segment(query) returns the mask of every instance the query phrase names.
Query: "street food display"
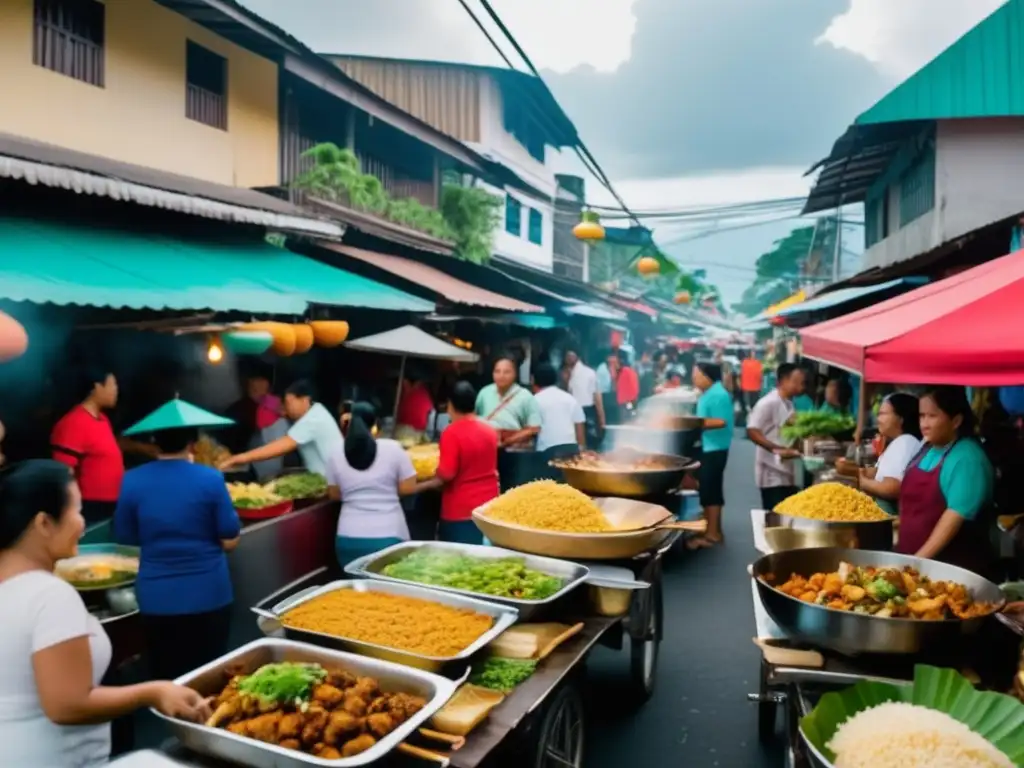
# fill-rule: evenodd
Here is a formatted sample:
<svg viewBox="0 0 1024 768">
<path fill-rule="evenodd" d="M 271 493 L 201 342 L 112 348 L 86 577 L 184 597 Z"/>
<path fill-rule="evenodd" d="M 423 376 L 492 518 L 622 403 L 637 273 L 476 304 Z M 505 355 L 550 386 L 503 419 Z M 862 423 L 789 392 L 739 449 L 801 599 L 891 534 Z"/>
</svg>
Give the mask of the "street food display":
<svg viewBox="0 0 1024 768">
<path fill-rule="evenodd" d="M 381 592 L 340 589 L 324 593 L 303 602 L 284 612 L 280 620 L 285 627 L 319 633 L 433 657 L 453 657 L 465 650 L 493 627 L 495 619 L 491 616 L 426 600 Z"/>
<path fill-rule="evenodd" d="M 465 737 L 487 717 L 490 712 L 505 699 L 505 693 L 467 683 L 460 687 L 454 696 L 432 718 L 431 725 L 440 732 Z"/>
<path fill-rule="evenodd" d="M 509 490 L 486 506 L 486 516 L 493 520 L 535 529 L 572 533 L 587 533 L 610 532 L 614 528 L 593 500 L 585 494 L 567 485 L 550 480 L 539 480 Z"/>
<path fill-rule="evenodd" d="M 815 485 L 788 498 L 776 506 L 774 511 L 779 514 L 828 522 L 877 522 L 890 520 L 891 516 L 881 509 L 870 496 L 838 482 L 828 482 Z"/>
<path fill-rule="evenodd" d="M 1022 764 L 1024 758 L 1024 741 L 1018 736 L 1024 724 L 1024 705 L 1009 696 L 976 690 L 970 681 L 955 670 L 925 665 L 915 667 L 913 681 L 907 685 L 864 680 L 849 688 L 826 693 L 810 713 L 801 720 L 800 733 L 822 763 L 830 768 L 1009 768 Z"/>
<path fill-rule="evenodd" d="M 55 574 L 76 588 L 82 590 L 102 590 L 125 585 L 135 580 L 139 569 L 139 560 L 137 556 L 130 556 L 112 553 L 88 553 L 57 562 L 55 569 Z"/>
<path fill-rule="evenodd" d="M 377 679 L 370 677 L 359 677 L 343 669 L 327 669 L 316 663 L 278 662 L 264 665 L 249 675 L 233 677 L 214 700 L 214 712 L 205 725 L 214 728 L 222 728 L 236 735 L 330 760 L 352 757 L 365 752 L 422 709 L 427 703 L 422 697 L 399 692 L 383 692 Z"/>
<path fill-rule="evenodd" d="M 577 456 L 553 461 L 552 465 L 560 468 L 581 469 L 596 471 L 621 472 L 635 472 L 658 471 L 679 469 L 687 463 L 683 458 L 656 454 L 640 454 L 629 451 L 622 451 L 603 454 L 592 452 L 583 452 Z"/>
<path fill-rule="evenodd" d="M 428 585 L 448 587 L 490 596 L 528 600 L 543 600 L 559 592 L 565 584 L 561 579 L 526 567 L 524 559 L 519 557 L 493 559 L 475 558 L 452 552 L 431 551 L 420 549 L 385 567 L 381 573 L 392 578 Z"/>
<path fill-rule="evenodd" d="M 226 485 L 233 504 L 236 509 L 261 509 L 279 504 L 286 500 L 266 486 L 256 483 L 233 482 Z"/>
<path fill-rule="evenodd" d="M 399 424 L 396 428 L 393 435 L 394 439 L 406 450 L 420 445 L 425 442 L 426 437 L 425 433 L 403 424 Z"/>
<path fill-rule="evenodd" d="M 470 683 L 485 688 L 507 694 L 534 674 L 538 665 L 537 661 L 529 659 L 514 659 L 495 656 L 491 656 L 480 663 L 475 667 L 470 677 Z"/>
<path fill-rule="evenodd" d="M 434 477 L 438 467 L 440 455 L 439 445 L 434 443 L 406 447 L 406 451 L 409 456 L 417 475 L 417 479 L 423 481 Z"/>
<path fill-rule="evenodd" d="M 319 498 L 327 494 L 328 487 L 326 479 L 318 473 L 308 472 L 303 472 L 283 476 L 265 485 L 266 490 L 282 500 L 298 500 Z"/>
<path fill-rule="evenodd" d="M 231 456 L 230 451 L 206 435 L 202 435 L 193 446 L 193 459 L 195 463 L 215 468 Z"/>
<path fill-rule="evenodd" d="M 850 414 L 841 414 L 818 411 L 808 411 L 796 415 L 792 423 L 784 426 L 781 431 L 783 439 L 791 443 L 811 437 L 833 437 L 854 431 L 857 422 Z"/>
<path fill-rule="evenodd" d="M 808 577 L 792 573 L 784 583 L 776 585 L 767 575 L 763 579 L 765 583 L 786 594 L 799 600 L 837 610 L 871 615 L 880 618 L 907 618 L 928 621 L 939 621 L 952 618 L 964 620 L 986 615 L 995 611 L 1000 606 L 984 602 L 975 602 L 967 586 L 953 582 L 933 580 L 921 574 L 913 567 L 885 567 L 857 566 L 843 562 L 835 573 L 815 573 Z"/>
</svg>

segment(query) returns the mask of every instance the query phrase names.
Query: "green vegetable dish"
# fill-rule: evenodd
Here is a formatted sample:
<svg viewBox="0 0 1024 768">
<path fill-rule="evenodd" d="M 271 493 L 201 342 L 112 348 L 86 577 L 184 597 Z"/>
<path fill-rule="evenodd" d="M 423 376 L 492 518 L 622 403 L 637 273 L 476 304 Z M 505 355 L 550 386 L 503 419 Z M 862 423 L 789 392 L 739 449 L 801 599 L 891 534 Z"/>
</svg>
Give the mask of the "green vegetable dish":
<svg viewBox="0 0 1024 768">
<path fill-rule="evenodd" d="M 475 558 L 444 552 L 420 550 L 386 566 L 382 571 L 383 575 L 396 579 L 435 586 L 444 587 L 498 597 L 538 601 L 546 599 L 557 593 L 564 585 L 560 579 L 526 567 L 522 559 L 513 557 L 494 559 Z"/>
<path fill-rule="evenodd" d="M 326 670 L 318 664 L 283 662 L 264 665 L 252 674 L 241 679 L 238 684 L 239 692 L 267 702 L 283 703 L 307 701 L 314 686 L 324 680 L 327 676 Z"/>
<path fill-rule="evenodd" d="M 470 683 L 489 689 L 507 693 L 526 680 L 535 672 L 538 662 L 531 660 L 522 660 L 491 657 L 475 668 L 469 680 Z"/>
<path fill-rule="evenodd" d="M 799 440 L 811 437 L 834 437 L 855 429 L 856 423 L 855 419 L 850 415 L 814 411 L 797 414 L 793 423 L 782 428 L 782 437 L 789 441 Z"/>
<path fill-rule="evenodd" d="M 286 475 L 273 482 L 272 489 L 275 494 L 284 499 L 291 500 L 314 498 L 327 494 L 328 485 L 324 477 L 316 473 L 300 473 L 298 474 Z"/>
</svg>

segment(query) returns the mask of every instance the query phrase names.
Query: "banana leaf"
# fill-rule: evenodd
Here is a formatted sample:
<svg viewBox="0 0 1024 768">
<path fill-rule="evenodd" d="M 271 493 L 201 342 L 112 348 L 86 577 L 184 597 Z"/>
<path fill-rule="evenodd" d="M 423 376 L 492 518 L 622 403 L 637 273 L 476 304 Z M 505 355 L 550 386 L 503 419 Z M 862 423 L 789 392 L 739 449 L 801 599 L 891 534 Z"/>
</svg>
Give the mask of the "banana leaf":
<svg viewBox="0 0 1024 768">
<path fill-rule="evenodd" d="M 826 746 L 842 724 L 860 711 L 888 702 L 910 703 L 942 712 L 965 724 L 1008 756 L 1016 766 L 1024 766 L 1024 704 L 1011 696 L 975 689 L 968 680 L 955 670 L 917 665 L 912 684 L 896 685 L 864 680 L 845 690 L 824 694 L 815 709 L 801 720 L 800 727 L 804 738 L 832 763 L 836 757 Z"/>
</svg>

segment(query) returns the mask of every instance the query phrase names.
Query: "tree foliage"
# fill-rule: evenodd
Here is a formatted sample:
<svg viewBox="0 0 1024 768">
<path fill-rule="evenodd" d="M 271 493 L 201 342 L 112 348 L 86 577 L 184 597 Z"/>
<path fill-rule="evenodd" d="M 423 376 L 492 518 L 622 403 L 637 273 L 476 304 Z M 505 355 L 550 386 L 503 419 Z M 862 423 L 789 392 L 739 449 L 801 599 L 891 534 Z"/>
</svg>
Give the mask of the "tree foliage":
<svg viewBox="0 0 1024 768">
<path fill-rule="evenodd" d="M 754 316 L 791 295 L 796 288 L 801 269 L 810 252 L 815 236 L 815 227 L 810 226 L 793 229 L 789 234 L 775 242 L 770 250 L 759 257 L 756 263 L 756 275 L 752 283 L 744 292 L 740 301 L 733 305 L 734 311 L 750 316 Z"/>
<path fill-rule="evenodd" d="M 413 198 L 396 199 L 391 197 L 376 176 L 362 172 L 358 157 L 349 149 L 330 143 L 321 143 L 306 151 L 302 156 L 314 159 L 314 166 L 293 181 L 292 187 L 308 192 L 311 196 L 371 213 L 438 238 L 453 242 L 458 257 L 477 263 L 485 263 L 491 254 L 495 229 L 500 219 L 500 200 L 483 190 L 447 183 L 442 186 L 440 210 L 426 205 Z"/>
</svg>

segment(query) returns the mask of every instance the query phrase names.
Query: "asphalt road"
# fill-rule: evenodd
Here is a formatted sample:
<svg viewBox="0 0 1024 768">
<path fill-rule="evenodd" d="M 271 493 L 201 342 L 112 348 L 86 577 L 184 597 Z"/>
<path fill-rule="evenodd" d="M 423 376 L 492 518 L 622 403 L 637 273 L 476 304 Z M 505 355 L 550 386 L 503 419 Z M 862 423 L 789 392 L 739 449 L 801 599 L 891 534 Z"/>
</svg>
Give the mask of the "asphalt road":
<svg viewBox="0 0 1024 768">
<path fill-rule="evenodd" d="M 781 748 L 766 750 L 757 739 L 756 706 L 747 702 L 747 694 L 756 690 L 760 654 L 751 641 L 755 633 L 750 584 L 746 568 L 755 559 L 749 511 L 759 506 L 759 497 L 753 482 L 753 447 L 747 440 L 734 440 L 726 472 L 725 546 L 714 550 L 678 553 L 668 562 L 665 577 L 665 636 L 661 649 L 656 690 L 651 700 L 632 715 L 618 712 L 599 699 L 615 695 L 615 678 L 628 668 L 624 655 L 601 649 L 592 657 L 588 700 L 591 704 L 585 764 L 589 768 L 622 768 L 632 765 L 663 763 L 688 768 L 774 768 L 783 764 Z"/>
</svg>

